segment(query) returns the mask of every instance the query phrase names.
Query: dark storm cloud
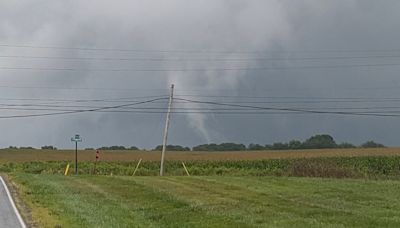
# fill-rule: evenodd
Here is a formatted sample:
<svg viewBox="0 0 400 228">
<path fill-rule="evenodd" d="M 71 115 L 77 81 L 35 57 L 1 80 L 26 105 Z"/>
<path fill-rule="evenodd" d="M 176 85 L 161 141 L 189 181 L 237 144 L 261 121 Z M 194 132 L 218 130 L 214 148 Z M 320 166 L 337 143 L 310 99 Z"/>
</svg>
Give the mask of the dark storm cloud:
<svg viewBox="0 0 400 228">
<path fill-rule="evenodd" d="M 120 48 L 124 49 L 157 50 L 218 50 L 220 58 L 248 57 L 250 55 L 231 53 L 237 51 L 248 50 L 266 53 L 267 57 L 276 57 L 275 53 L 290 53 L 289 57 L 331 56 L 336 54 L 322 52 L 306 53 L 296 51 L 397 49 L 400 36 L 398 27 L 400 3 L 393 1 L 380 2 L 368 1 L 175 1 L 42 1 L 0 1 L 0 44 L 21 44 L 41 46 Z M 86 99 L 165 95 L 171 82 L 176 84 L 177 94 L 319 97 L 400 97 L 400 92 L 392 87 L 400 86 L 397 67 L 306 69 L 231 71 L 214 71 L 206 69 L 232 67 L 233 63 L 192 61 L 193 57 L 207 58 L 207 54 L 158 53 L 157 58 L 178 58 L 184 60 L 177 62 L 87 61 L 21 59 L 1 58 L 1 66 L 80 68 L 96 69 L 173 68 L 202 68 L 205 72 L 112 72 L 90 71 L 67 72 L 41 71 L 0 71 L 0 83 L 4 85 L 86 88 L 100 88 L 87 90 L 29 89 L 1 88 L 1 97 L 40 97 Z M 189 145 L 211 142 L 227 141 L 268 143 L 296 138 L 303 139 L 315 133 L 331 133 L 339 140 L 359 143 L 368 139 L 374 139 L 390 145 L 398 145 L 396 135 L 399 125 L 396 118 L 354 117 L 323 115 L 238 115 L 230 116 L 193 114 L 173 116 L 170 143 Z M 76 132 L 82 133 L 87 147 L 116 144 L 150 147 L 160 143 L 164 114 L 92 113 L 29 119 L 0 120 L 3 129 L 0 146 L 55 144 L 62 147 L 69 147 L 69 137 Z M 83 51 L 79 50 L 12 48 L 0 47 L 1 55 L 30 55 L 41 56 L 134 58 L 139 57 L 155 57 L 154 53 Z M 265 61 L 234 63 L 240 67 L 287 67 L 330 64 L 337 65 L 374 63 L 381 60 L 331 60 L 320 62 L 316 60 L 275 62 Z M 360 53 L 340 53 L 336 55 L 356 55 Z M 397 59 L 390 59 L 382 62 L 396 63 Z M 2 115 L 17 113 L 1 110 Z M 132 89 L 126 90 L 100 89 L 102 88 Z M 290 104 L 302 107 L 306 104 Z"/>
</svg>

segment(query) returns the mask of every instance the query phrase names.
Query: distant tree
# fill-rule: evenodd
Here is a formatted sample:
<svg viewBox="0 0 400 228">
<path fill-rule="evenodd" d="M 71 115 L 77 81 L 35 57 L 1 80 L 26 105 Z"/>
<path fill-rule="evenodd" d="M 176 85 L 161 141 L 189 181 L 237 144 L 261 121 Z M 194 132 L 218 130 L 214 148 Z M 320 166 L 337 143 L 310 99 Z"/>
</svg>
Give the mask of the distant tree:
<svg viewBox="0 0 400 228">
<path fill-rule="evenodd" d="M 356 146 L 350 143 L 344 142 L 339 144 L 338 143 L 337 148 L 356 148 Z"/>
<path fill-rule="evenodd" d="M 272 146 L 272 150 L 287 150 L 289 149 L 289 145 L 286 143 L 276 142 L 278 143 L 273 143 Z"/>
<path fill-rule="evenodd" d="M 364 148 L 384 148 L 385 146 L 383 144 L 377 143 L 371 140 L 369 141 L 368 141 L 362 144 L 361 147 Z"/>
<path fill-rule="evenodd" d="M 162 151 L 162 145 L 159 145 L 157 146 L 152 150 L 157 151 Z"/>
<path fill-rule="evenodd" d="M 190 148 L 189 147 L 185 147 L 178 145 L 167 145 L 166 148 L 166 150 L 171 151 L 190 151 Z M 159 145 L 155 148 L 153 149 L 156 151 L 161 151 L 162 149 L 162 145 Z"/>
<path fill-rule="evenodd" d="M 316 149 L 329 148 L 333 148 L 337 147 L 337 145 L 332 136 L 324 134 L 322 135 L 316 135 L 311 137 L 305 141 L 303 143 L 303 148 L 306 149 Z"/>
<path fill-rule="evenodd" d="M 115 145 L 116 146 L 108 146 L 110 147 L 104 146 L 97 149 L 99 150 L 126 150 L 127 148 L 123 146 L 119 146 Z"/>
<path fill-rule="evenodd" d="M 41 149 L 44 150 L 56 150 L 58 149 L 54 146 L 50 145 L 44 145 L 46 146 L 42 146 Z"/>
<path fill-rule="evenodd" d="M 267 144 L 264 146 L 265 150 L 272 150 L 272 145 L 268 144 Z"/>
<path fill-rule="evenodd" d="M 25 147 L 21 147 L 18 149 L 32 150 L 36 149 L 36 148 L 29 146 Z"/>
<path fill-rule="evenodd" d="M 205 144 L 204 146 L 206 151 L 218 151 L 219 149 L 218 145 L 214 143 L 210 143 L 212 144 Z"/>
<path fill-rule="evenodd" d="M 241 151 L 246 150 L 246 146 L 244 144 L 228 143 L 220 143 L 222 144 L 218 145 L 219 151 Z"/>
<path fill-rule="evenodd" d="M 211 143 L 213 144 L 204 144 L 193 147 L 193 151 L 241 151 L 246 150 L 246 146 L 243 144 L 229 143 L 225 143 L 217 144 Z"/>
<path fill-rule="evenodd" d="M 96 149 L 99 150 L 139 150 L 139 148 L 135 146 L 132 146 L 128 148 L 124 146 L 121 146 L 116 145 L 112 146 L 103 146 L 99 148 Z M 89 148 L 87 149 L 91 149 L 93 148 Z"/>
<path fill-rule="evenodd" d="M 311 137 L 302 142 L 298 140 L 292 140 L 287 143 L 285 142 L 276 142 L 272 144 L 268 144 L 264 145 L 250 143 L 247 147 L 242 144 L 232 143 L 228 143 L 214 144 L 216 143 L 204 144 L 198 145 L 193 147 L 192 151 L 232 151 L 255 150 L 285 150 L 314 149 L 337 148 L 354 148 L 358 147 L 350 143 L 345 142 L 338 144 L 335 141 L 333 137 L 327 134 L 319 134 Z M 384 145 L 377 143 L 373 141 L 368 141 L 359 147 L 370 148 L 385 147 Z M 161 150 L 161 145 L 155 149 L 157 150 Z"/>
<path fill-rule="evenodd" d="M 265 147 L 259 144 L 248 144 L 250 145 L 246 148 L 249 150 L 264 150 L 265 148 Z"/>
<path fill-rule="evenodd" d="M 18 147 L 14 146 L 9 146 L 8 149 L 18 149 Z"/>
<path fill-rule="evenodd" d="M 85 150 L 94 150 L 94 148 L 85 148 Z"/>
<path fill-rule="evenodd" d="M 108 149 L 113 150 L 125 150 L 128 149 L 124 146 L 112 146 Z"/>
<path fill-rule="evenodd" d="M 217 151 L 218 147 L 217 144 L 203 144 L 193 147 L 193 151 Z"/>
<path fill-rule="evenodd" d="M 303 145 L 301 141 L 295 140 L 291 140 L 288 144 L 289 149 L 294 150 L 298 149 L 302 149 Z"/>
</svg>

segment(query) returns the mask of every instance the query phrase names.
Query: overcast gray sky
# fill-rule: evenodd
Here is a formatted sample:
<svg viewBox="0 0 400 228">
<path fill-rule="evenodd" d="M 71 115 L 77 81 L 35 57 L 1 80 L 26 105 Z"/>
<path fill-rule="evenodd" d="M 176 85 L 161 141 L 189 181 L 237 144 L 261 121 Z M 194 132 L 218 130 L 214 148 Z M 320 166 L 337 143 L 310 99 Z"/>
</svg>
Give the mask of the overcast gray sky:
<svg viewBox="0 0 400 228">
<path fill-rule="evenodd" d="M 10 110 L 10 108 L 31 109 L 74 109 L 66 106 L 110 106 L 149 99 L 153 96 L 166 96 L 171 83 L 175 84 L 177 97 L 206 101 L 231 102 L 264 107 L 303 109 L 346 112 L 351 111 L 400 114 L 400 81 L 399 72 L 400 56 L 399 1 L 348 0 L 342 1 L 301 0 L 297 1 L 273 0 L 213 0 L 191 1 L 184 0 L 122 1 L 77 1 L 32 0 L 0 1 L 0 116 L 35 114 L 57 112 L 53 110 Z M 169 143 L 189 146 L 213 142 L 269 143 L 294 139 L 303 140 L 314 134 L 323 133 L 331 134 L 339 142 L 347 141 L 358 144 L 372 139 L 390 146 L 399 146 L 400 117 L 359 116 L 324 114 L 237 114 L 172 113 Z M 0 119 L 0 147 L 17 146 L 39 146 L 50 144 L 65 148 L 72 147 L 70 137 L 77 132 L 84 138 L 83 147 L 99 147 L 105 145 L 120 145 L 150 148 L 161 143 L 165 113 L 103 112 L 86 113 L 26 118 Z M 224 108 L 220 106 L 178 103 L 173 106 L 189 111 Z M 166 100 L 135 107 L 166 108 Z M 120 99 L 124 102 L 75 101 L 84 100 Z M 163 112 L 162 108 L 142 110 Z"/>
</svg>

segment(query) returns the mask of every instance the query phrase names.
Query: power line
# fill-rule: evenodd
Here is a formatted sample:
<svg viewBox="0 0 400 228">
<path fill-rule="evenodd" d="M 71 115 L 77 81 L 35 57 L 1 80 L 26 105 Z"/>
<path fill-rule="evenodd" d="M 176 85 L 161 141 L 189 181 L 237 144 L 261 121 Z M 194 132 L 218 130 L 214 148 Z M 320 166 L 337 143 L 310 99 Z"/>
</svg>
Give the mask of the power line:
<svg viewBox="0 0 400 228">
<path fill-rule="evenodd" d="M 157 98 L 150 100 L 133 103 L 130 103 L 121 105 L 104 107 L 89 109 L 77 110 L 48 113 L 34 114 L 20 115 L 0 116 L 0 119 L 23 118 L 32 117 L 34 117 L 48 116 L 61 115 L 70 114 L 88 112 L 94 112 L 106 110 L 119 108 L 142 104 L 149 103 L 156 101 L 168 99 L 169 98 Z"/>
<path fill-rule="evenodd" d="M 193 72 L 216 71 L 240 71 L 263 70 L 290 70 L 313 69 L 324 69 L 347 68 L 352 68 L 375 67 L 396 66 L 400 66 L 400 63 L 379 63 L 377 64 L 353 64 L 339 65 L 311 66 L 313 65 L 308 66 L 276 67 L 254 67 L 232 68 L 176 68 L 162 69 L 148 68 L 144 69 L 126 68 L 127 69 L 117 68 L 114 69 L 110 68 L 57 68 L 35 67 L 0 67 L 0 70 L 22 70 L 45 71 L 61 71 L 82 72 L 86 71 L 99 72 Z"/>
<path fill-rule="evenodd" d="M 64 106 L 42 105 L 36 105 L 28 106 L 31 108 L 24 108 L 27 106 L 12 105 L 7 107 L 0 107 L 0 110 L 9 110 L 32 111 L 74 111 L 75 109 L 70 108 L 101 108 L 105 106 Z M 391 113 L 396 112 L 400 112 L 400 107 L 309 107 L 315 110 L 375 110 L 373 111 L 368 111 L 372 113 L 379 112 L 389 112 Z M 253 111 L 258 109 L 250 108 L 198 108 L 194 107 L 190 108 L 186 107 L 175 107 L 170 110 L 202 111 L 208 111 L 212 112 L 217 111 Z M 165 107 L 142 107 L 138 108 L 134 107 L 122 107 L 123 111 L 136 110 L 165 110 Z M 380 111 L 382 110 L 393 110 L 391 111 Z M 65 109 L 59 109 L 63 107 Z M 294 106 L 290 108 L 295 108 Z M 299 107 L 295 109 L 300 109 Z"/>
<path fill-rule="evenodd" d="M 101 87 L 66 87 L 46 86 L 22 86 L 4 85 L 0 85 L 0 88 L 8 88 L 27 89 L 41 89 L 60 90 L 99 90 L 97 91 L 104 90 L 123 91 L 144 91 L 142 90 L 151 91 L 168 91 L 165 89 L 150 89 L 130 88 L 121 88 Z"/>
<path fill-rule="evenodd" d="M 116 52 L 129 52 L 150 53 L 219 53 L 223 54 L 230 53 L 257 53 L 255 52 L 249 52 L 245 51 L 243 52 L 221 51 L 217 51 L 195 50 L 167 50 L 145 49 L 134 49 L 112 48 L 98 48 L 80 47 L 76 47 L 54 46 L 47 46 L 25 45 L 18 45 L 4 44 L 0 44 L 0 47 L 24 48 L 45 49 L 67 50 L 89 51 L 95 51 Z"/>
<path fill-rule="evenodd" d="M 400 115 L 386 114 L 364 113 L 352 112 L 330 111 L 326 111 L 312 110 L 306 109 L 288 108 L 266 107 L 255 106 L 245 105 L 232 104 L 215 102 L 205 101 L 200 101 L 187 99 L 179 98 L 175 98 L 175 99 L 184 101 L 192 103 L 207 104 L 224 106 L 235 107 L 251 108 L 263 110 L 284 111 L 298 112 L 303 113 L 324 114 L 346 115 L 362 116 L 393 117 L 399 117 Z"/>
<path fill-rule="evenodd" d="M 140 96 L 130 97 L 118 98 L 98 99 L 65 99 L 45 98 L 0 98 L 0 100 L 19 101 L 48 101 L 67 102 L 126 102 L 126 100 L 136 99 L 141 98 L 161 98 L 167 96 L 165 95 L 156 95 L 154 96 Z"/>
<path fill-rule="evenodd" d="M 395 99 L 391 100 L 321 100 L 301 101 L 211 101 L 214 102 L 225 102 L 229 104 L 314 104 L 335 103 L 381 103 L 396 102 L 400 102 L 400 100 L 398 99 Z M 176 101 L 175 103 L 186 103 L 184 102 Z"/>
<path fill-rule="evenodd" d="M 88 90 L 105 91 L 107 90 L 114 91 L 167 91 L 167 89 L 152 89 L 130 88 L 126 88 L 104 87 L 71 87 L 49 86 L 26 86 L 6 85 L 5 86 L 3 82 L 0 88 L 21 89 L 36 89 L 45 90 L 43 89 L 52 90 L 77 90 L 90 91 Z M 282 98 L 280 99 L 299 98 L 307 98 L 314 99 L 314 97 L 288 97 L 266 96 L 246 96 L 230 95 L 232 96 L 226 95 L 213 95 L 191 94 L 181 94 L 178 96 L 184 96 L 207 97 L 231 97 L 262 98 L 275 99 Z M 380 89 L 384 90 L 391 89 L 399 89 L 400 87 L 393 86 L 389 87 L 376 87 L 354 88 L 341 88 L 339 89 L 356 90 L 360 89 L 365 90 L 371 90 Z M 189 92 L 202 91 L 206 90 L 211 92 L 226 91 L 239 92 L 235 89 L 221 89 L 217 90 L 197 89 L 192 89 L 190 90 L 176 90 L 182 92 Z M 302 87 L 301 89 L 308 90 L 316 88 L 306 88 Z M 368 97 L 362 97 L 366 99 L 371 99 Z M 334 99 L 343 99 L 338 97 Z M 354 99 L 360 99 L 355 97 Z M 325 99 L 323 97 L 320 99 Z M 331 98 L 326 98 L 327 100 Z"/>
<path fill-rule="evenodd" d="M 0 104 L 0 108 L 5 109 L 16 107 L 33 107 L 56 108 L 101 108 L 105 106 L 87 105 L 65 105 L 43 104 L 35 104 L 37 103 L 29 104 Z M 308 107 L 315 109 L 330 109 L 359 110 L 390 109 L 400 109 L 400 106 L 369 106 L 365 107 L 343 106 L 339 107 L 337 106 L 333 107 L 329 107 L 323 106 L 325 107 Z M 207 107 L 197 107 L 199 106 L 191 107 L 186 106 L 180 107 L 176 107 L 176 106 L 171 109 L 178 110 L 208 110 L 212 111 L 217 110 L 249 110 L 249 108 L 242 108 L 244 107 L 236 108 L 213 108 L 211 109 Z M 134 107 L 124 107 L 124 109 L 159 109 L 163 110 L 166 108 L 163 106 L 159 106 L 155 107 L 142 107 L 138 108 Z M 152 102 L 152 104 L 159 103 L 161 102 Z M 250 108 L 250 110 L 254 110 L 254 108 Z M 227 104 L 234 104 L 232 103 L 224 103 Z M 183 103 L 188 103 L 186 102 L 180 102 Z M 1 108 L 2 107 L 7 107 L 5 108 Z M 214 102 L 216 101 L 211 101 Z M 206 104 L 201 104 L 204 105 Z"/>
<path fill-rule="evenodd" d="M 102 106 L 84 105 L 61 105 L 43 104 L 0 104 L 1 107 L 36 107 L 53 108 L 90 108 L 88 109 L 103 108 L 108 106 Z M 161 107 L 163 108 L 158 108 L 161 109 L 165 109 L 165 107 Z M 125 108 L 131 108 L 129 107 L 122 107 Z M 151 107 L 147 107 L 145 108 L 149 108 Z M 151 102 L 154 103 L 156 102 Z M 142 109 L 145 107 L 141 108 Z M 164 99 L 163 97 L 162 99 Z M 7 108 L 3 108 L 5 109 Z"/>
<path fill-rule="evenodd" d="M 174 97 L 183 98 L 187 97 L 216 98 L 224 98 L 247 99 L 253 99 L 256 101 L 247 101 L 235 100 L 231 102 L 240 103 L 264 103 L 275 102 L 279 103 L 292 102 L 314 102 L 318 101 L 324 102 L 343 101 L 356 102 L 360 101 L 364 102 L 379 101 L 400 101 L 400 97 L 315 97 L 275 96 L 246 96 L 212 95 L 177 95 Z M 168 94 L 158 94 L 160 95 L 146 96 L 120 97 L 115 98 L 93 99 L 76 99 L 42 98 L 20 98 L 0 97 L 0 100 L 17 101 L 54 101 L 77 102 L 124 102 L 128 100 L 143 98 L 153 98 L 166 97 Z M 274 100 L 284 100 L 282 101 L 259 101 L 259 99 Z"/>
<path fill-rule="evenodd" d="M 278 100 L 276 99 L 287 100 L 400 100 L 400 97 L 321 97 L 309 96 L 305 97 L 297 96 L 258 96 L 236 95 L 212 95 L 190 94 L 177 94 L 176 97 L 196 97 L 217 98 L 227 98 L 248 99 L 271 99 Z"/>
<path fill-rule="evenodd" d="M 214 109 L 210 111 L 209 110 L 195 111 L 171 111 L 171 113 L 182 114 L 232 114 L 236 115 L 257 114 L 309 114 L 311 113 L 305 113 L 304 111 L 300 112 L 296 111 L 223 111 L 225 109 L 221 109 L 222 111 L 215 111 L 219 109 Z M 343 112 L 340 114 L 349 115 L 354 115 L 373 116 L 386 117 L 384 116 L 391 117 L 400 117 L 400 110 L 398 111 L 380 111 L 358 112 L 353 112 L 351 113 L 347 112 Z M 168 112 L 164 111 L 151 111 L 139 109 L 137 110 L 98 110 L 92 112 L 109 113 L 133 113 L 154 114 L 164 114 Z M 80 110 L 58 109 L 44 109 L 26 108 L 20 109 L 16 108 L 12 108 L 8 110 L 31 111 L 49 111 L 82 112 L 88 110 Z M 336 112 L 322 112 L 324 113 L 314 111 L 310 114 L 339 114 Z M 27 117 L 38 116 L 36 115 L 23 116 Z M 49 113 L 52 114 L 60 114 L 58 113 Z M 41 116 L 44 114 L 37 114 Z M 399 115 L 393 115 L 397 113 Z"/>
<path fill-rule="evenodd" d="M 399 111 L 388 111 L 354 112 L 332 111 L 325 111 L 305 109 L 291 108 L 262 107 L 258 106 L 239 105 L 223 103 L 192 100 L 187 99 L 177 98 L 177 100 L 181 100 L 186 102 L 234 107 L 246 108 L 249 109 L 266 110 L 269 112 L 261 111 L 229 111 L 231 110 L 223 111 L 200 109 L 197 111 L 192 111 L 191 109 L 187 109 L 187 111 L 177 111 L 173 110 L 173 113 L 182 114 L 297 114 L 326 114 L 345 115 L 364 116 L 387 117 L 400 117 Z M 111 110 L 114 109 L 118 109 L 140 104 L 151 103 L 158 100 L 164 100 L 168 98 L 159 98 L 145 101 L 114 106 L 99 107 L 88 109 L 78 109 L 74 110 L 66 109 L 44 109 L 30 108 L 20 109 L 16 108 L 13 110 L 32 111 L 60 111 L 58 112 L 34 114 L 20 115 L 0 116 L 0 119 L 33 117 L 46 116 L 70 114 L 85 112 L 110 112 L 114 113 L 118 112 L 123 113 L 133 113 L 154 114 L 165 113 L 165 111 L 149 111 L 144 108 L 135 110 Z"/>
<path fill-rule="evenodd" d="M 0 55 L 0 58 L 6 58 L 29 59 L 35 59 L 58 60 L 85 61 L 93 60 L 96 61 L 143 61 L 166 62 L 193 61 L 230 61 L 283 61 L 316 60 L 331 60 L 354 59 L 363 59 L 386 58 L 400 58 L 400 55 L 384 55 L 362 56 L 331 56 L 309 57 L 296 57 L 264 58 L 260 57 L 256 58 L 214 58 L 216 57 L 208 58 L 152 58 L 145 58 L 141 57 L 129 58 L 102 57 L 74 57 L 52 56 L 35 56 L 13 55 Z"/>
<path fill-rule="evenodd" d="M 87 105 L 59 105 L 59 103 L 23 103 L 19 104 L 11 103 L 0 103 L 0 107 L 36 107 L 59 108 L 99 108 L 105 106 Z M 379 106 L 375 107 L 371 106 L 365 107 L 353 107 L 355 106 L 347 107 L 349 106 L 341 107 L 325 107 L 327 106 L 319 107 L 312 106 L 307 108 L 322 109 L 393 109 L 400 108 L 399 106 Z M 262 103 L 242 102 L 226 102 L 225 104 L 235 105 L 256 104 L 298 104 L 303 102 L 287 102 L 281 103 L 277 102 L 271 103 L 266 102 Z M 178 107 L 175 109 L 192 109 L 194 108 L 188 107 Z M 177 101 L 176 104 L 183 104 L 188 102 L 182 101 Z M 348 101 L 350 102 L 345 102 L 350 104 L 355 103 L 361 103 L 356 101 Z M 163 104 L 166 102 L 151 102 L 156 104 L 163 103 Z M 155 107 L 145 107 L 148 109 L 151 109 Z M 127 102 L 139 102 L 137 101 L 124 101 Z M 161 107 L 160 109 L 165 109 L 165 107 Z M 204 109 L 204 107 L 200 107 L 199 109 Z M 362 103 L 370 103 L 366 101 Z M 200 105 L 208 105 L 203 103 Z M 334 103 L 340 103 L 339 101 Z M 218 102 L 216 101 L 210 101 L 213 102 Z M 320 103 L 325 103 L 323 102 L 317 102 Z M 380 102 L 383 103 L 388 103 L 386 102 Z M 378 103 L 377 101 L 373 103 Z M 280 106 L 273 106 L 276 107 Z"/>
<path fill-rule="evenodd" d="M 302 50 L 280 51 L 266 51 L 244 50 L 236 50 L 232 51 L 228 50 L 176 50 L 146 49 L 138 49 L 116 48 L 110 48 L 88 47 L 69 47 L 63 46 L 37 45 L 15 44 L 0 44 L 0 47 L 17 48 L 47 49 L 66 50 L 92 51 L 104 51 L 108 52 L 112 51 L 119 52 L 128 52 L 151 53 L 198 53 L 205 54 L 203 53 L 216 54 L 236 54 L 234 53 L 243 54 L 254 54 L 277 53 L 371 53 L 394 52 L 400 52 L 400 49 L 368 49 L 370 50 L 362 49 L 351 49 L 319 50 Z"/>
<path fill-rule="evenodd" d="M 369 103 L 388 103 L 393 102 L 397 103 L 400 102 L 400 99 L 391 99 L 387 100 L 381 99 L 383 100 L 326 100 L 296 101 L 214 101 L 216 100 L 206 102 L 223 102 L 227 104 L 237 104 L 239 105 L 250 104 L 309 104 L 342 103 L 342 104 Z M 0 106 L 13 107 L 70 107 L 74 108 L 78 107 L 84 107 L 95 108 L 100 106 L 76 105 L 59 105 L 65 103 L 91 103 L 89 102 L 98 103 L 114 103 L 139 102 L 136 100 L 108 100 L 106 99 L 102 100 L 98 100 L 72 100 L 60 101 L 41 103 L 0 103 Z M 351 109 L 359 109 L 356 107 L 322 107 L 318 107 L 324 109 L 344 109 L 348 108 Z M 186 101 L 178 100 L 173 103 L 182 104 L 187 103 Z M 398 108 L 392 106 L 388 107 L 381 107 L 384 108 Z M 155 103 L 164 103 L 162 102 L 156 101 Z M 17 100 L 26 100 L 24 99 L 14 99 Z M 44 98 L 43 101 L 47 101 Z M 365 108 L 370 108 L 370 106 Z M 41 99 L 38 101 L 42 101 Z"/>
<path fill-rule="evenodd" d="M 198 97 L 203 98 L 201 97 L 212 98 L 234 98 L 237 100 L 230 101 L 236 103 L 295 103 L 299 102 L 300 103 L 304 102 L 306 103 L 311 102 L 309 103 L 332 102 L 364 102 L 387 101 L 400 101 L 400 98 L 396 97 L 285 97 L 263 96 L 229 96 L 223 95 L 219 96 L 209 95 L 178 95 L 175 97 Z M 260 101 L 260 99 L 273 100 L 284 100 L 282 101 Z M 252 101 L 243 101 L 240 99 L 255 99 Z"/>
</svg>

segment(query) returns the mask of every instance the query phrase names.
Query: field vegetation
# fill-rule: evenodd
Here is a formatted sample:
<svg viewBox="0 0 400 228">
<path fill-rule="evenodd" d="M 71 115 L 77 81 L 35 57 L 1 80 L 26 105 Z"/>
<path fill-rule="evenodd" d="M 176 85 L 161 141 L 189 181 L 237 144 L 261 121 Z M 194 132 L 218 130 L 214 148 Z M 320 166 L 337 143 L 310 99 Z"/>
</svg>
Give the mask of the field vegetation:
<svg viewBox="0 0 400 228">
<path fill-rule="evenodd" d="M 231 151 L 217 152 L 195 151 L 168 151 L 165 159 L 174 161 L 215 160 L 251 160 L 274 159 L 299 158 L 328 157 L 346 157 L 369 156 L 400 156 L 400 148 L 354 148 L 352 149 L 318 149 L 296 150 L 284 150 L 244 151 Z M 50 161 L 74 161 L 75 150 L 50 150 L 28 149 L 0 149 L 0 163 L 15 162 Z M 105 161 L 135 161 L 142 159 L 145 161 L 160 161 L 160 152 L 156 151 L 124 150 L 107 150 L 105 151 L 100 151 L 100 160 Z M 79 150 L 78 155 L 80 161 L 93 161 L 95 158 L 95 150 Z"/>
<path fill-rule="evenodd" d="M 95 151 L 84 150 L 79 152 L 79 175 L 63 176 L 66 165 L 70 163 L 72 173 L 74 169 L 74 151 L 68 150 L 8 149 L 0 150 L 0 173 L 6 173 L 23 203 L 20 207 L 27 208 L 29 212 L 23 215 L 31 226 L 38 227 L 294 227 L 400 227 L 400 149 L 392 148 L 377 148 L 365 149 L 344 149 L 259 151 L 225 152 L 199 152 L 187 151 L 167 153 L 166 177 L 158 177 L 160 152 L 151 151 L 140 151 L 126 150 L 101 152 L 101 159 L 97 164 L 94 172 Z M 143 160 L 136 174 L 132 176 L 139 159 Z M 187 177 L 182 165 L 183 160 L 191 175 Z"/>
<path fill-rule="evenodd" d="M 339 157 L 317 158 L 279 159 L 254 160 L 240 161 L 227 160 L 215 161 L 206 161 L 202 160 L 186 161 L 186 166 L 191 174 L 197 176 L 212 176 L 216 175 L 221 176 L 225 175 L 234 176 L 285 176 L 308 177 L 360 178 L 400 179 L 400 156 L 389 157 L 377 156 L 374 157 Z M 20 172 L 36 174 L 63 174 L 67 163 L 71 164 L 71 171 L 74 170 L 74 164 L 66 161 L 52 161 L 50 162 L 4 163 L 0 165 L 0 172 Z M 132 176 L 138 161 L 126 162 L 108 162 L 104 161 L 97 163 L 95 172 L 93 162 L 83 162 L 79 163 L 79 174 L 116 175 Z M 156 176 L 159 172 L 160 163 L 157 161 L 143 161 L 135 174 L 139 176 Z M 166 164 L 166 174 L 172 176 L 181 176 L 186 174 L 180 161 L 168 161 Z"/>
</svg>

